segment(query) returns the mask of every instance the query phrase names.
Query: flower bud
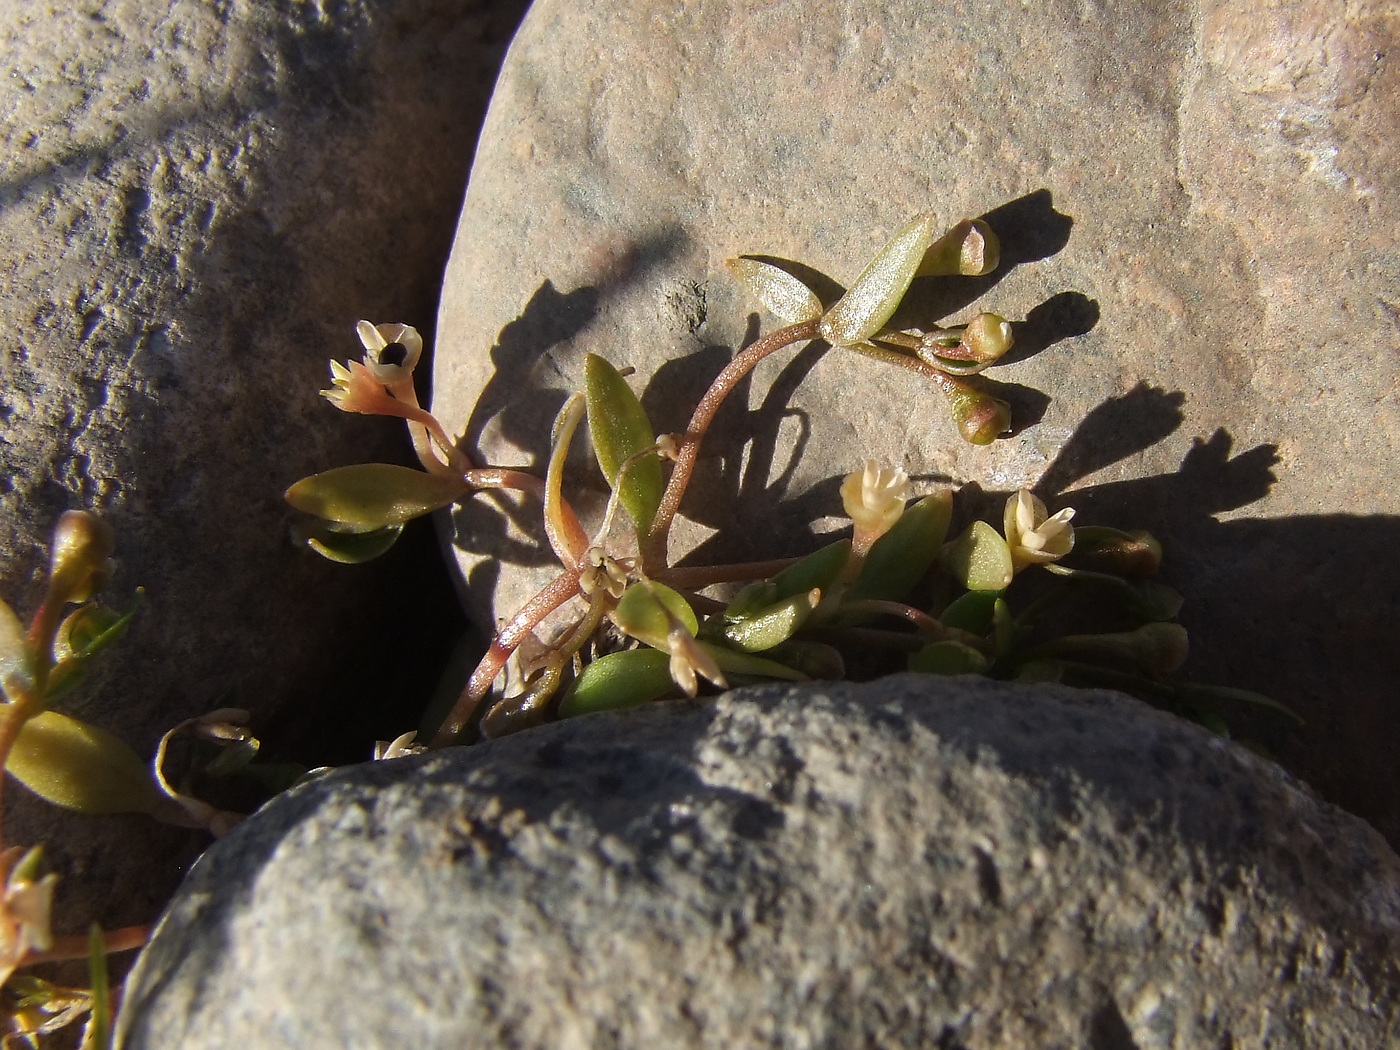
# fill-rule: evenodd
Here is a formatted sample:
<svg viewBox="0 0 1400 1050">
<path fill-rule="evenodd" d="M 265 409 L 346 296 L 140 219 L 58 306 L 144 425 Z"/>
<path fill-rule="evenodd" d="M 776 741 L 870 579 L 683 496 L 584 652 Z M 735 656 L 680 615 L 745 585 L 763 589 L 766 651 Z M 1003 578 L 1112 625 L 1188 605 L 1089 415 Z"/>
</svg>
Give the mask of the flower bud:
<svg viewBox="0 0 1400 1050">
<path fill-rule="evenodd" d="M 1008 404 L 963 384 L 951 380 L 944 388 L 952 410 L 953 418 L 963 438 L 973 445 L 987 445 L 1011 429 L 1011 410 Z"/>
<path fill-rule="evenodd" d="M 1147 577 L 1155 574 L 1160 568 L 1163 552 L 1160 542 L 1148 532 L 1141 530 L 1126 532 L 1104 527 L 1090 526 L 1076 530 L 1076 565 L 1097 571 L 1108 572 L 1127 577 Z"/>
<path fill-rule="evenodd" d="M 110 528 L 95 515 L 84 511 L 68 511 L 61 515 L 56 525 L 51 548 L 49 600 L 58 604 L 86 602 L 104 586 L 111 573 L 110 558 L 114 550 L 114 540 Z"/>
</svg>

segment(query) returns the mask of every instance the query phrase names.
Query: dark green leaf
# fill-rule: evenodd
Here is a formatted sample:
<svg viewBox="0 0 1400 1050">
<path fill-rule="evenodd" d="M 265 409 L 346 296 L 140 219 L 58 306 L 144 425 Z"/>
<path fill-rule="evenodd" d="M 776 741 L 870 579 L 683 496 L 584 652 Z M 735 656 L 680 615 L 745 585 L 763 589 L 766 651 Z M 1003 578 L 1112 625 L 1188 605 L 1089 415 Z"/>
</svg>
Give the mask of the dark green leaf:
<svg viewBox="0 0 1400 1050">
<path fill-rule="evenodd" d="M 343 564 L 359 564 L 375 559 L 388 551 L 400 537 L 405 527 L 401 524 L 391 525 L 365 532 L 343 532 L 324 527 L 319 523 L 304 523 L 295 530 L 298 537 L 309 547 L 328 559 Z"/>
<path fill-rule="evenodd" d="M 464 480 L 444 477 L 394 464 L 368 463 L 337 468 L 302 479 L 287 490 L 285 498 L 296 509 L 329 522 L 342 523 L 355 531 L 368 532 L 403 523 L 455 502 L 471 489 Z"/>
<path fill-rule="evenodd" d="M 578 676 L 560 705 L 559 714 L 565 718 L 597 711 L 632 707 L 661 697 L 677 690 L 669 674 L 669 654 L 652 648 L 645 648 L 606 655 L 588 664 Z"/>
<path fill-rule="evenodd" d="M 916 672 L 943 675 L 984 674 L 989 667 L 986 658 L 977 650 L 958 642 L 945 640 L 932 643 L 909 657 L 908 670 Z"/>
<path fill-rule="evenodd" d="M 928 572 L 935 561 L 946 536 L 952 509 L 952 493 L 948 490 L 942 490 L 922 498 L 906 509 L 892 527 L 870 547 L 859 576 L 846 595 L 849 600 L 877 600 L 902 601 Z"/>
</svg>

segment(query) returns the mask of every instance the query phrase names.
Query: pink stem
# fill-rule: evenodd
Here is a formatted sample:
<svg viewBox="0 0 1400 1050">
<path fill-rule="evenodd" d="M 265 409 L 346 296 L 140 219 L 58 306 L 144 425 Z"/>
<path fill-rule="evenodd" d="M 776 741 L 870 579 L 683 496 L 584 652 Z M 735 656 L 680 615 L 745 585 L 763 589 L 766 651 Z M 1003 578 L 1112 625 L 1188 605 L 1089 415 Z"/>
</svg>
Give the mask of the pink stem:
<svg viewBox="0 0 1400 1050">
<path fill-rule="evenodd" d="M 578 582 L 583 568 L 577 567 L 564 571 L 541 591 L 499 632 L 485 655 L 472 674 L 461 695 L 438 730 L 429 746 L 434 749 L 452 745 L 467 726 L 480 702 L 490 690 L 492 684 L 514 650 L 548 615 L 578 593 Z"/>
<path fill-rule="evenodd" d="M 656 515 L 643 547 L 642 560 L 648 571 L 658 571 L 666 565 L 669 531 L 693 472 L 701 442 L 718 409 L 737 384 L 765 357 L 795 342 L 818 337 L 818 323 L 814 320 L 782 328 L 755 342 L 736 355 L 719 374 L 695 408 L 686 432 L 682 438 L 676 459 Z"/>
</svg>

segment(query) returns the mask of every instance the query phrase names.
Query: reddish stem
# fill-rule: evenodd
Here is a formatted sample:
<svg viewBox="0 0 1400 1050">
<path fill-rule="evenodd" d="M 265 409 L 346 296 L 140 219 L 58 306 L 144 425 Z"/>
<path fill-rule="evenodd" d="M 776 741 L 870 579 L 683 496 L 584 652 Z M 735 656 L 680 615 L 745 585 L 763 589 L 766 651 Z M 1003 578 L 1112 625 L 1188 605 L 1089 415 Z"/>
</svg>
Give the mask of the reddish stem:
<svg viewBox="0 0 1400 1050">
<path fill-rule="evenodd" d="M 546 523 L 549 541 L 557 557 L 567 566 L 572 567 L 582 561 L 590 544 L 589 538 L 569 502 L 561 497 L 560 510 L 562 534 L 558 534 Z M 545 494 L 545 481 L 531 474 L 514 468 L 473 468 L 464 475 L 465 480 L 478 489 L 505 488 L 535 495 L 543 501 Z"/>
<path fill-rule="evenodd" d="M 701 442 L 719 407 L 741 380 L 765 357 L 795 342 L 814 339 L 818 336 L 818 322 L 813 320 L 782 328 L 755 342 L 736 355 L 719 374 L 695 408 L 686 432 L 682 437 L 676 460 L 651 528 L 645 539 L 642 555 L 643 566 L 649 572 L 658 572 L 666 565 L 669 531 L 693 472 Z"/>
<path fill-rule="evenodd" d="M 465 688 L 429 745 L 433 749 L 449 746 L 456 742 L 512 653 L 530 633 L 552 612 L 578 593 L 578 582 L 583 568 L 578 567 L 564 571 L 541 591 L 499 632 L 485 655 L 472 674 Z"/>
<path fill-rule="evenodd" d="M 28 953 L 20 965 L 25 965 L 81 959 L 86 959 L 89 954 L 89 939 L 87 935 L 67 935 L 52 938 L 51 947 L 45 951 Z M 149 939 L 152 929 L 151 924 L 141 924 L 103 932 L 104 950 L 108 954 L 141 948 Z"/>
</svg>

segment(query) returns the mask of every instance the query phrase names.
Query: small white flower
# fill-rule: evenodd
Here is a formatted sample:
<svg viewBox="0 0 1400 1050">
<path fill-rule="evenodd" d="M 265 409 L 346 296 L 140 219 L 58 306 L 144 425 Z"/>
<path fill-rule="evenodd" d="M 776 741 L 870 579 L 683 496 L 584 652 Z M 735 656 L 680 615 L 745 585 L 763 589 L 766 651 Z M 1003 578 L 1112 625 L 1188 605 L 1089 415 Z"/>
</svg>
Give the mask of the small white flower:
<svg viewBox="0 0 1400 1050">
<path fill-rule="evenodd" d="M 909 482 L 907 474 L 900 468 L 886 469 L 878 466 L 874 460 L 866 460 L 863 469 L 846 476 L 840 489 L 845 511 L 855 524 L 853 544 L 857 549 L 864 550 L 892 527 L 902 514 L 909 496 Z"/>
<path fill-rule="evenodd" d="M 1026 489 L 1021 489 L 1007 501 L 1004 516 L 1004 532 L 1011 551 L 1014 568 L 1018 570 L 1032 564 L 1042 564 L 1057 560 L 1068 554 L 1074 546 L 1074 532 L 1069 523 L 1075 513 L 1072 508 L 1066 508 L 1049 517 L 1043 502 Z"/>
<path fill-rule="evenodd" d="M 421 356 L 423 345 L 421 336 L 413 326 L 395 323 L 375 325 L 365 320 L 357 322 L 357 333 L 366 350 L 364 365 L 378 381 L 389 387 L 410 378 Z M 395 359 L 402 353 L 402 360 Z"/>
<path fill-rule="evenodd" d="M 380 741 L 375 741 L 373 756 L 374 760 L 384 760 L 420 754 L 426 750 L 425 746 L 413 744 L 417 734 L 415 730 L 401 735 L 390 742 Z"/>
</svg>

